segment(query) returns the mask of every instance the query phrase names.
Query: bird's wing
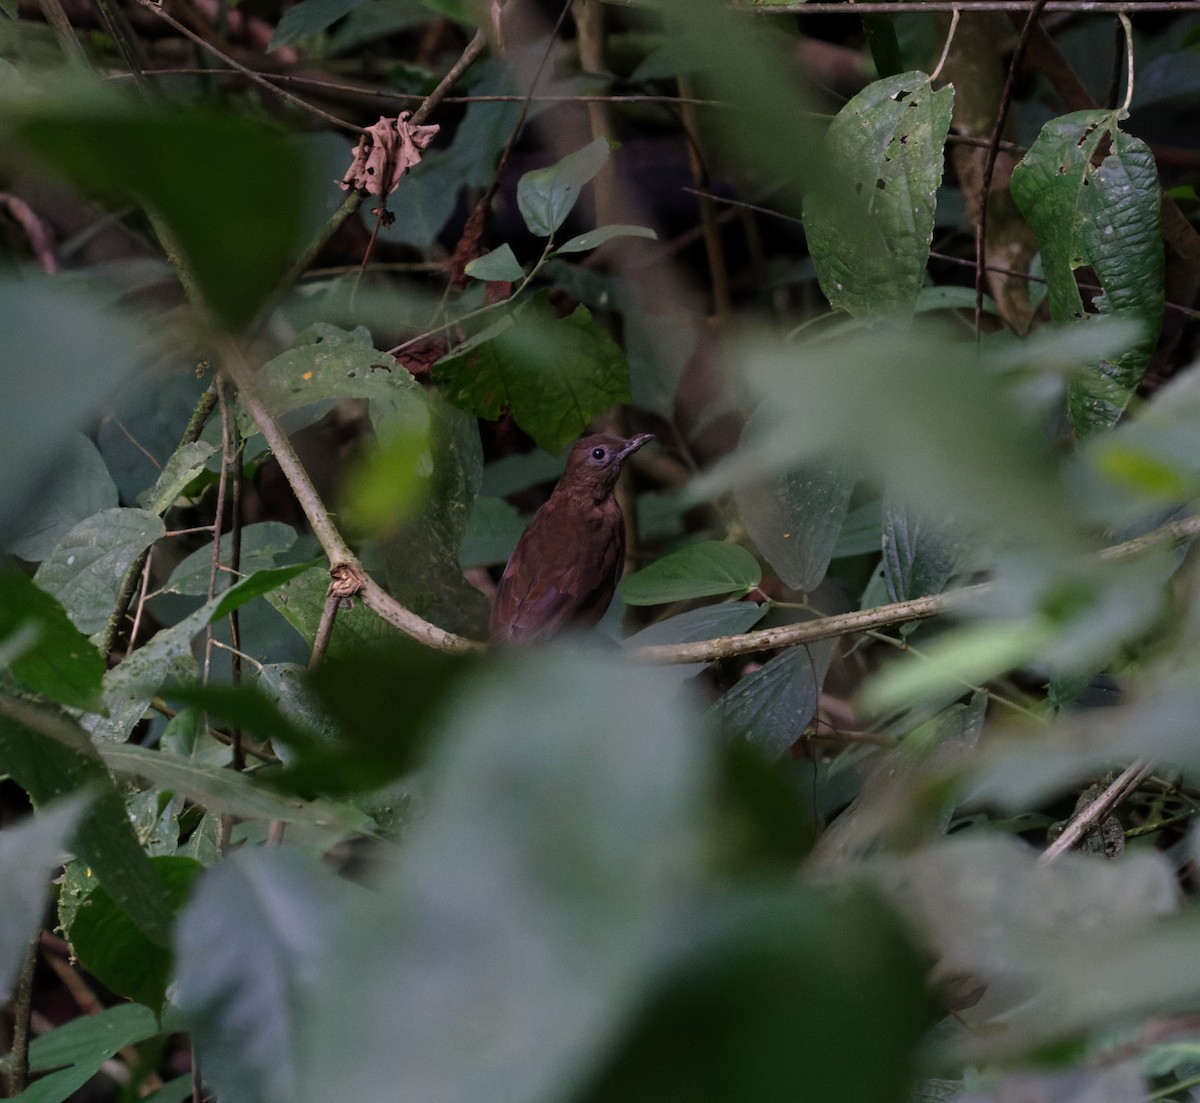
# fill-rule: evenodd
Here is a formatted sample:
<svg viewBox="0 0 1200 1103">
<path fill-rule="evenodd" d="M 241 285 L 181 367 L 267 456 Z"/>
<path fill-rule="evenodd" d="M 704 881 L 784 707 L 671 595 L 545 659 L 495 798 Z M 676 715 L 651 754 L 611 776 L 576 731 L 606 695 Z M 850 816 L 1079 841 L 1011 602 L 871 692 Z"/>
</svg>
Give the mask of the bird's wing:
<svg viewBox="0 0 1200 1103">
<path fill-rule="evenodd" d="M 506 640 L 526 642 L 556 634 L 568 624 L 576 607 L 576 596 L 568 589 L 562 589 L 553 585 L 531 586 L 520 592 L 512 585 L 506 587 L 502 584 L 498 591 L 493 613 L 493 636 Z"/>
</svg>

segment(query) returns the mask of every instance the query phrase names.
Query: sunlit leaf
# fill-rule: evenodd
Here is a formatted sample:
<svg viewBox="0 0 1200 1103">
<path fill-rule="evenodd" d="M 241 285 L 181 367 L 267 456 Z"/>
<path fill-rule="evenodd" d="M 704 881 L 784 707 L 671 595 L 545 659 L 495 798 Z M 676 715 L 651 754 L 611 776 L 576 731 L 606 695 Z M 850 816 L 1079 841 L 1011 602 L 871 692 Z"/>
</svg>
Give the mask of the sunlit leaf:
<svg viewBox="0 0 1200 1103">
<path fill-rule="evenodd" d="M 610 240 L 617 237 L 634 237 L 658 239 L 655 231 L 647 227 L 620 224 L 603 226 L 576 236 L 556 248 L 555 254 L 561 254 L 587 251 L 596 248 Z"/>
<path fill-rule="evenodd" d="M 502 281 L 515 282 L 523 279 L 524 271 L 507 243 L 503 243 L 499 247 L 469 263 L 465 269 L 467 274 L 477 279 L 488 281 Z"/>
</svg>

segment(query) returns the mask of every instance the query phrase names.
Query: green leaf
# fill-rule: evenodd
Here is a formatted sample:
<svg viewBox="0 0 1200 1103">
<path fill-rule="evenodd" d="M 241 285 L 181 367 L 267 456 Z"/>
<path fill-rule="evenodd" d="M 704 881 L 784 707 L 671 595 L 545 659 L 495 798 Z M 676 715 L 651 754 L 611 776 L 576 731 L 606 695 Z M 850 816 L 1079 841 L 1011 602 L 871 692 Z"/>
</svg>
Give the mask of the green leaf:
<svg viewBox="0 0 1200 1103">
<path fill-rule="evenodd" d="M 73 896 L 68 919 L 60 916 L 64 931 L 82 965 L 112 991 L 161 1013 L 171 972 L 172 956 L 168 948 L 151 943 L 115 902 L 105 888 L 79 863 L 72 863 L 63 884 L 60 894 Z M 170 906 L 175 913 L 184 906 L 193 881 L 204 867 L 189 857 L 162 856 L 151 859 L 166 888 Z"/>
<path fill-rule="evenodd" d="M 85 800 L 73 799 L 55 805 L 17 825 L 0 831 L 0 882 L 5 886 L 0 898 L 0 1001 L 8 1002 L 14 980 L 44 913 L 52 873 L 61 863 L 64 851 L 84 808 Z"/>
<path fill-rule="evenodd" d="M 89 636 L 103 628 L 113 611 L 121 581 L 127 569 L 141 553 L 166 532 L 163 522 L 157 515 L 138 509 L 117 508 L 102 511 L 74 526 L 40 565 L 33 579 L 41 588 L 58 599 L 77 628 Z"/>
<path fill-rule="evenodd" d="M 889 498 L 885 505 L 882 533 L 884 576 L 890 601 L 896 602 L 941 592 L 955 569 L 960 544 L 943 524 L 939 524 L 927 515 L 905 508 L 903 503 Z"/>
<path fill-rule="evenodd" d="M 1115 424 L 1144 374 L 1161 328 L 1164 297 L 1164 258 L 1160 224 L 1159 184 L 1153 154 L 1145 143 L 1120 131 L 1114 113 L 1096 110 L 1071 113 L 1049 121 L 1012 175 L 1012 195 L 1038 239 L 1047 280 L 1050 315 L 1059 322 L 1081 318 L 1085 311 L 1073 270 L 1090 264 L 1103 290 L 1091 302 L 1096 312 L 1128 318 L 1138 324 L 1137 336 L 1124 354 L 1089 365 L 1072 379 L 1067 403 L 1072 424 L 1079 436 Z M 1109 151 L 1098 164 L 1094 163 L 1106 147 Z"/>
<path fill-rule="evenodd" d="M 667 555 L 622 580 L 619 587 L 620 596 L 627 604 L 636 605 L 660 604 L 706 596 L 748 592 L 761 582 L 761 570 L 755 557 L 742 546 L 707 540 Z"/>
<path fill-rule="evenodd" d="M 779 758 L 799 740 L 816 713 L 820 690 L 834 650 L 832 642 L 824 641 L 820 643 L 789 648 L 758 669 L 740 679 L 713 707 L 724 732 L 743 738 L 761 749 L 771 759 Z"/>
<path fill-rule="evenodd" d="M 599 1053 L 640 999 L 645 978 L 658 964 L 706 858 L 702 830 L 712 747 L 701 735 L 701 722 L 662 671 L 639 669 L 596 652 L 579 653 L 561 646 L 525 661 L 494 664 L 455 698 L 441 725 L 443 739 L 429 772 L 430 800 L 405 839 L 404 858 L 342 919 L 339 938 L 308 1004 L 314 1012 L 305 1035 L 305 1098 L 343 1097 L 357 1099 L 527 1100 L 572 1098 Z"/>
<path fill-rule="evenodd" d="M 872 83 L 842 108 L 827 131 L 825 151 L 833 166 L 825 186 L 811 190 L 804 203 L 805 230 L 822 289 L 832 305 L 857 317 L 912 316 L 923 281 L 933 230 L 937 190 L 942 178 L 943 148 L 950 122 L 955 90 L 949 84 L 934 92 L 925 73 L 909 72 Z"/>
<path fill-rule="evenodd" d="M 855 482 L 853 474 L 843 465 L 828 462 L 809 464 L 786 473 L 782 477 L 738 488 L 734 495 L 739 514 L 751 539 L 782 581 L 791 588 L 805 592 L 813 590 L 823 579 L 842 530 Z"/>
<path fill-rule="evenodd" d="M 106 87 L 80 88 L 75 96 L 55 101 L 28 100 L 15 109 L 14 128 L 25 147 L 82 187 L 121 199 L 134 198 L 168 229 L 208 309 L 222 326 L 235 331 L 251 321 L 299 252 L 304 224 L 305 165 L 298 144 L 281 128 L 258 119 L 117 95 Z"/>
<path fill-rule="evenodd" d="M 470 262 L 465 269 L 466 274 L 480 280 L 518 282 L 524 277 L 524 271 L 508 244 L 504 243 L 492 251 Z"/>
<path fill-rule="evenodd" d="M 245 578 L 227 591 L 217 603 L 209 621 L 213 624 L 256 597 L 271 593 L 312 568 L 327 561 L 323 557 L 305 562 L 271 569 L 259 570 Z"/>
<path fill-rule="evenodd" d="M 141 507 L 152 513 L 161 515 L 171 506 L 190 482 L 200 474 L 209 459 L 217 450 L 215 445 L 202 441 L 185 443 L 170 457 L 152 488 L 140 495 L 138 500 Z"/>
<path fill-rule="evenodd" d="M 47 557 L 62 537 L 79 522 L 101 511 L 118 506 L 117 489 L 99 452 L 91 440 L 80 433 L 74 433 L 67 438 L 56 452 L 54 463 L 55 468 L 48 485 L 42 487 L 14 526 L 15 534 L 6 540 L 5 547 L 12 555 L 37 563 Z"/>
<path fill-rule="evenodd" d="M 657 240 L 657 232 L 647 227 L 623 224 L 614 224 L 600 227 L 576 236 L 556 248 L 552 255 L 589 251 L 616 237 L 637 237 Z"/>
<path fill-rule="evenodd" d="M 524 174 L 518 183 L 517 198 L 519 209 L 530 232 L 541 237 L 550 237 L 564 222 L 573 208 L 582 187 L 593 179 L 607 161 L 612 147 L 607 138 L 599 137 L 580 150 L 568 155 L 554 165 Z"/>
<path fill-rule="evenodd" d="M 70 500 L 52 529 L 23 548 L 39 560 L 51 551 L 50 536 L 60 537 L 82 518 L 74 515 L 87 504 L 95 505 L 84 517 L 116 504 L 110 489 L 92 484 L 93 478 L 101 482 L 94 455 L 82 462 L 71 436 L 139 363 L 149 343 L 142 333 L 101 295 L 65 285 L 59 278 L 0 279 L 0 314 L 4 319 L 5 352 L 12 364 L 38 365 L 38 369 L 0 371 L 0 437 L 4 442 L 5 479 L 0 480 L 0 535 L 6 542 L 19 532 L 32 537 L 25 526 L 40 517 L 36 490 L 41 479 L 58 468 L 64 455 L 76 457 L 65 474 L 72 480 L 86 471 L 91 473 L 80 483 L 93 487 L 78 500 L 65 484 L 48 492 L 50 500 L 64 495 Z M 64 317 L 73 320 L 70 326 L 61 324 Z"/>
<path fill-rule="evenodd" d="M 34 1072 L 53 1070 L 33 1083 L 15 1098 L 23 1103 L 61 1103 L 71 1097 L 99 1072 L 104 1064 L 124 1047 L 136 1045 L 159 1035 L 161 1030 L 154 1014 L 149 1008 L 135 1004 L 121 1004 L 104 1010 L 95 1015 L 80 1016 L 42 1036 L 34 1039 L 30 1047 L 30 1069 Z"/>
<path fill-rule="evenodd" d="M 226 1103 L 282 1103 L 312 1096 L 302 1090 L 300 1068 L 305 1040 L 303 1028 L 308 989 L 337 940 L 349 885 L 315 860 L 277 846 L 266 850 L 244 849 L 216 865 L 203 876 L 180 920 L 176 943 L 178 965 L 172 999 L 190 1027 L 205 1079 Z"/>
<path fill-rule="evenodd" d="M 13 651 L 7 663 L 14 677 L 31 691 L 45 695 L 58 704 L 84 709 L 99 708 L 102 703 L 101 689 L 105 666 L 104 656 L 70 621 L 65 611 L 57 601 L 11 565 L 0 566 L 0 651 Z"/>
<path fill-rule="evenodd" d="M 303 801 L 276 795 L 242 775 L 226 769 L 207 766 L 170 754 L 130 745 L 103 744 L 100 749 L 104 762 L 117 774 L 131 778 L 141 778 L 162 789 L 181 794 L 212 811 L 245 818 L 296 824 L 316 831 L 324 845 L 330 846 L 351 834 L 370 827 L 365 817 L 353 815 L 343 807 L 320 801 Z"/>
<path fill-rule="evenodd" d="M 281 47 L 291 45 L 316 35 L 361 5 L 366 0 L 304 0 L 284 11 L 276 27 L 268 46 L 268 52 L 273 52 Z"/>
<path fill-rule="evenodd" d="M 9 704 L 0 716 L 0 771 L 9 773 L 39 807 L 54 800 L 84 790 L 93 796 L 72 841 L 74 852 L 89 865 L 114 898 L 155 945 L 167 945 L 172 915 L 164 885 L 131 828 L 123 799 L 86 733 L 64 718 L 35 712 L 29 706 Z"/>
<path fill-rule="evenodd" d="M 345 331 L 327 323 L 316 323 L 299 334 L 293 348 L 269 361 L 260 372 L 259 381 L 272 412 L 279 416 L 303 409 L 304 415 L 283 418 L 286 426 L 292 432 L 324 415 L 335 401 L 353 398 L 367 400 L 373 424 L 424 401 L 419 384 L 390 356 L 375 349 L 366 330 Z M 241 421 L 244 434 L 250 438 L 259 432 L 249 412 L 242 410 Z"/>
<path fill-rule="evenodd" d="M 580 306 L 567 318 L 560 318 L 550 304 L 549 292 L 541 292 L 528 304 L 463 344 L 434 366 L 434 377 L 454 404 L 480 417 L 495 420 L 506 407 L 521 427 L 546 451 L 558 454 L 585 430 L 592 417 L 630 398 L 628 366 L 618 345 L 594 322 L 587 308 Z"/>
<path fill-rule="evenodd" d="M 696 925 L 692 944 L 660 972 L 618 1041 L 582 1092 L 572 1096 L 580 1103 L 654 1103 L 668 1099 L 713 1103 L 786 1103 L 800 1099 L 834 1103 L 896 1103 L 908 1099 L 919 1045 L 933 1018 L 933 1004 L 926 994 L 926 964 L 911 945 L 902 923 L 875 894 L 851 884 L 825 890 L 800 885 L 724 899 Z"/>
<path fill-rule="evenodd" d="M 282 522 L 268 521 L 246 526 L 241 532 L 241 555 L 239 569 L 246 574 L 274 566 L 276 557 L 289 550 L 295 543 L 297 534 L 294 528 Z M 206 543 L 178 564 L 163 587 L 164 592 L 196 596 L 207 595 L 211 577 L 213 552 L 211 543 Z M 221 537 L 220 548 L 221 563 L 228 564 L 232 554 L 233 534 L 227 532 Z M 229 588 L 231 575 L 227 572 L 218 570 L 216 588 L 219 593 Z"/>
</svg>

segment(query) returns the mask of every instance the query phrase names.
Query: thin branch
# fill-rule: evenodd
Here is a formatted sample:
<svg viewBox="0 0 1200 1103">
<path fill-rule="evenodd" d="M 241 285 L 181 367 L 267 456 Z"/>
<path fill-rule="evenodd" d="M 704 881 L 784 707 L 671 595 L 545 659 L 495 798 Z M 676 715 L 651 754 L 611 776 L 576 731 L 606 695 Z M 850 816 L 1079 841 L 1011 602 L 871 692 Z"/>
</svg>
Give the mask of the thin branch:
<svg viewBox="0 0 1200 1103">
<path fill-rule="evenodd" d="M 930 77 L 930 83 L 937 81 L 946 62 L 956 33 L 961 14 L 961 9 L 955 9 L 953 15 L 941 55 Z"/>
<path fill-rule="evenodd" d="M 1017 79 L 1034 30 L 1046 5 L 1048 0 L 1033 0 L 1012 57 L 1001 94 L 999 106 L 986 157 L 978 197 L 978 217 L 976 227 L 976 262 L 974 327 L 977 334 L 982 332 L 982 324 L 986 278 L 986 239 L 988 204 L 997 158 Z"/>
<path fill-rule="evenodd" d="M 935 616 L 962 602 L 966 598 L 987 592 L 992 583 L 983 583 L 952 591 L 896 603 L 730 636 L 720 637 L 693 643 L 644 646 L 629 650 L 633 660 L 657 664 L 693 663 L 711 661 L 827 639 L 850 633 L 863 632 Z M 1102 549 L 1097 558 L 1107 562 L 1123 561 L 1153 547 L 1200 538 L 1200 515 L 1166 523 L 1148 534 Z"/>
<path fill-rule="evenodd" d="M 350 549 L 332 521 L 313 484 L 287 436 L 264 402 L 253 375 L 242 359 L 241 350 L 230 340 L 224 345 L 223 368 L 238 387 L 242 403 L 250 412 L 267 442 L 331 564 L 331 573 L 344 575 L 363 602 L 383 619 L 409 636 L 434 649 L 461 653 L 482 650 L 482 644 L 446 631 L 424 620 L 406 608 L 370 578 Z"/>
<path fill-rule="evenodd" d="M 458 60 L 451 67 L 439 83 L 414 112 L 410 120 L 411 125 L 421 125 L 443 100 L 454 85 L 479 56 L 483 53 L 487 45 L 487 35 L 480 28 L 467 46 Z"/>
<path fill-rule="evenodd" d="M 138 3 L 208 53 L 252 81 L 269 90 L 274 94 L 338 127 L 359 133 L 365 129 L 337 117 L 309 103 L 300 97 L 274 85 L 255 71 L 240 63 L 166 12 L 161 5 L 153 0 L 137 0 Z"/>
<path fill-rule="evenodd" d="M 1124 31 L 1127 50 L 1127 85 L 1125 98 L 1121 110 L 1123 116 L 1128 114 L 1134 93 L 1134 52 L 1133 31 L 1131 21 L 1125 13 L 1119 13 L 1119 19 Z"/>
<path fill-rule="evenodd" d="M 1038 858 L 1038 865 L 1046 865 L 1079 844 L 1086 832 L 1105 817 L 1131 793 L 1153 772 L 1154 763 L 1146 761 L 1136 761 L 1126 768 L 1099 796 L 1068 823 L 1060 835 Z"/>
<path fill-rule="evenodd" d="M 31 1023 L 33 996 L 33 983 L 40 943 L 40 935 L 35 935 L 27 946 L 22 960 L 11 1007 L 12 1022 L 12 1046 L 7 1069 L 7 1095 L 16 1096 L 23 1092 L 28 1083 Z"/>
</svg>

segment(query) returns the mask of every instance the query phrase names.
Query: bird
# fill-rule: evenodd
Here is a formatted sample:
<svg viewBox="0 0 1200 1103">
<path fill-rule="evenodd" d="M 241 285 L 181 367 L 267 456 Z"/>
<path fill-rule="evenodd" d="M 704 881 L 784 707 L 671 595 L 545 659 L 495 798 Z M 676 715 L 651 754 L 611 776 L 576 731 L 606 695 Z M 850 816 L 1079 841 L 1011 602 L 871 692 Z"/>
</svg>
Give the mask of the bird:
<svg viewBox="0 0 1200 1103">
<path fill-rule="evenodd" d="M 624 518 L 614 491 L 624 460 L 654 437 L 646 432 L 627 439 L 605 433 L 587 436 L 573 445 L 562 476 L 547 501 L 538 509 L 513 551 L 502 574 L 491 613 L 490 636 L 493 643 L 524 644 L 543 642 L 570 627 L 592 625 L 601 618 L 611 602 L 623 566 L 625 550 Z"/>
</svg>

